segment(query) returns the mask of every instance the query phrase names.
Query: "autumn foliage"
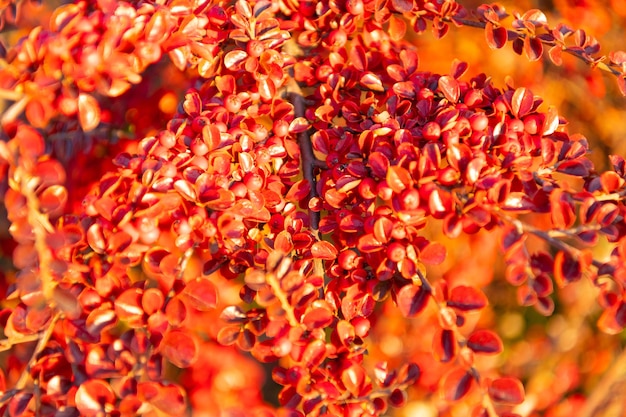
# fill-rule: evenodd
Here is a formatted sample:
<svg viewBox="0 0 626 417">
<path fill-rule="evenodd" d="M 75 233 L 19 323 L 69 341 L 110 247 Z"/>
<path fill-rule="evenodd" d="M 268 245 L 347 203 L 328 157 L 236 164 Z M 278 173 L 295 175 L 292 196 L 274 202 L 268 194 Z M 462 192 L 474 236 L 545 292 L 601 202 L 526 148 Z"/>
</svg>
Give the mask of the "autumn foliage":
<svg viewBox="0 0 626 417">
<path fill-rule="evenodd" d="M 575 118 L 591 117 L 575 110 L 589 101 L 622 103 L 626 90 L 626 52 L 603 48 L 576 13 L 597 13 L 592 5 L 573 7 L 561 0 L 550 10 L 506 11 L 503 5 L 421 0 L 163 0 L 130 2 L 82 0 L 58 6 L 2 1 L 3 42 L 0 46 L 0 197 L 5 209 L 0 225 L 0 413 L 4 416 L 421 416 L 600 416 L 625 404 L 619 393 L 626 376 L 626 354 L 621 354 L 626 316 L 626 159 L 590 151 L 607 148 L 601 127 L 574 134 L 556 105 L 530 91 L 555 84 L 558 94 L 547 92 Z M 473 53 L 448 52 L 450 38 L 472 44 L 486 56 L 514 56 L 518 66 L 536 63 L 534 80 L 526 73 L 520 82 Z M 597 6 L 598 19 L 626 20 L 626 10 L 616 1 Z M 605 126 L 617 120 L 609 105 L 597 116 Z M 559 87 L 577 76 L 584 80 L 577 89 Z"/>
</svg>

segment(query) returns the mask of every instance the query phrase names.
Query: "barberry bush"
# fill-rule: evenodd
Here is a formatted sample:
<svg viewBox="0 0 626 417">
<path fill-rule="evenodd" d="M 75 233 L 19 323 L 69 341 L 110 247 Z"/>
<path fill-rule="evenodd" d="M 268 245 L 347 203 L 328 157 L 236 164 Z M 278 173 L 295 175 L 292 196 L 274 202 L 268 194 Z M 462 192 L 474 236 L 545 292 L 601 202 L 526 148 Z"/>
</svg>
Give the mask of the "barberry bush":
<svg viewBox="0 0 626 417">
<path fill-rule="evenodd" d="M 626 160 L 612 153 L 625 133 L 620 107 L 626 94 L 626 52 L 600 47 L 593 30 L 611 39 L 626 25 L 626 10 L 621 2 L 558 2 L 543 11 L 519 1 L 509 13 L 503 5 L 446 0 L 231 0 L 79 1 L 58 5 L 7 0 L 1 4 L 3 34 L 0 49 L 0 195 L 4 209 L 1 223 L 0 412 L 3 416 L 424 416 L 622 416 L 626 358 L 623 352 L 626 317 Z"/>
</svg>

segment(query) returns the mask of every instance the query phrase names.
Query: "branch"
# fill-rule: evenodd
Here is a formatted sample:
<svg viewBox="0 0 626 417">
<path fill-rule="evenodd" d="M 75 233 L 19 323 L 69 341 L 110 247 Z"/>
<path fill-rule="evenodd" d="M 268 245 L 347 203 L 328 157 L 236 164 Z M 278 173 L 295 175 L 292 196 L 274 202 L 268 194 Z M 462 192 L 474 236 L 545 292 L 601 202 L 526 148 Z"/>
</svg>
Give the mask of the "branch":
<svg viewBox="0 0 626 417">
<path fill-rule="evenodd" d="M 594 59 L 581 50 L 569 48 L 563 45 L 562 47 L 562 51 L 582 61 L 593 68 L 597 68 L 618 77 L 624 77 L 624 74 L 619 65 L 612 63 L 607 63 L 601 62 L 605 56 Z M 476 20 L 454 17 L 444 17 L 443 20 L 448 22 L 452 22 L 459 25 L 482 29 L 486 28 L 487 22 L 482 20 Z M 531 35 L 515 30 L 507 29 L 507 37 L 508 41 L 512 41 L 516 39 L 521 39 L 523 40 Z M 539 36 L 533 37 L 539 40 L 544 45 L 550 47 L 555 46 L 559 44 L 554 40 L 550 40 Z"/>
<path fill-rule="evenodd" d="M 52 335 L 57 321 L 61 318 L 61 313 L 57 312 L 53 316 L 44 332 L 37 334 L 37 338 L 33 340 L 39 340 L 27 365 L 25 370 L 21 374 L 19 379 L 13 388 L 0 398 L 0 407 L 2 407 L 17 393 L 25 388 L 30 376 L 30 371 L 40 353 L 44 350 Z"/>
<path fill-rule="evenodd" d="M 301 153 L 301 167 L 304 178 L 308 181 L 311 186 L 311 190 L 309 195 L 309 199 L 318 198 L 317 189 L 317 183 L 314 171 L 319 162 L 315 157 L 309 132 L 308 130 L 298 134 L 298 143 Z M 306 106 L 305 99 L 301 90 L 297 83 L 292 79 L 288 89 L 295 91 L 290 94 L 293 101 L 295 117 L 305 117 Z M 320 214 L 311 210 L 310 215 L 311 229 L 319 240 L 319 229 Z"/>
<path fill-rule="evenodd" d="M 554 234 L 549 231 L 544 231 L 526 223 L 525 223 L 519 219 L 511 217 L 500 210 L 493 212 L 502 220 L 512 225 L 521 233 L 528 233 L 536 236 L 548 243 L 555 248 L 562 251 L 567 252 L 575 258 L 579 258 L 582 254 L 580 250 L 561 240 L 554 236 Z M 592 265 L 599 269 L 599 268 L 603 266 L 603 263 L 595 259 L 592 260 Z M 556 232 L 556 234 L 562 234 L 562 232 Z"/>
</svg>

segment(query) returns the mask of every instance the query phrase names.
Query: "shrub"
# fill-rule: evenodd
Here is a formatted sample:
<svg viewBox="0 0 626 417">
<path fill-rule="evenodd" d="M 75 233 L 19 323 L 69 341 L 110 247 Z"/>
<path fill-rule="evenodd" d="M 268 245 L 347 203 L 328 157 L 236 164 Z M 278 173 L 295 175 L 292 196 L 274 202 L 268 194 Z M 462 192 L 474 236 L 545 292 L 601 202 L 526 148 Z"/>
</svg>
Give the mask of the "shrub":
<svg viewBox="0 0 626 417">
<path fill-rule="evenodd" d="M 586 31 L 551 22 L 538 8 L 509 17 L 501 5 L 464 6 L 452 0 L 214 1 L 175 0 L 127 2 L 101 0 L 67 3 L 55 8 L 6 1 L 2 22 L 18 31 L 4 37 L 13 46 L 1 48 L 0 95 L 5 101 L 0 145 L 1 193 L 6 211 L 2 241 L 3 279 L 0 404 L 3 415 L 72 416 L 196 415 L 201 416 L 374 416 L 386 414 L 432 416 L 595 415 L 620 404 L 611 391 L 623 381 L 625 355 L 619 353 L 626 316 L 626 164 L 622 156 L 611 156 L 606 169 L 595 169 L 585 136 L 568 132 L 565 119 L 526 86 L 515 87 L 512 77 L 500 84 L 490 78 L 490 65 L 472 72 L 462 54 L 417 52 L 427 36 L 485 34 L 481 44 L 493 49 L 510 48 L 526 61 L 557 64 L 588 78 L 588 97 L 626 93 L 626 52 L 601 53 L 599 43 Z M 575 61 L 604 72 L 618 83 L 609 88 Z M 436 59 L 450 60 L 450 70 L 440 75 L 428 67 Z"/>
</svg>

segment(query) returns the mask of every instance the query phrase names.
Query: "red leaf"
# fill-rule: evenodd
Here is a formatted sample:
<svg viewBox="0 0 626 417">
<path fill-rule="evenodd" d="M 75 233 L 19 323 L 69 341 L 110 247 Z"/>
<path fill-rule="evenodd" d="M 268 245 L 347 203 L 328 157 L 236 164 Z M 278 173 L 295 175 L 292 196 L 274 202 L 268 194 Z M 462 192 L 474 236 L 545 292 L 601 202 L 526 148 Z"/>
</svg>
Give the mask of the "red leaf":
<svg viewBox="0 0 626 417">
<path fill-rule="evenodd" d="M 379 178 L 386 178 L 387 171 L 390 165 L 389 160 L 385 155 L 379 152 L 372 152 L 368 159 L 368 164 L 371 168 L 373 174 Z"/>
<path fill-rule="evenodd" d="M 391 3 L 392 7 L 398 12 L 403 13 L 409 12 L 413 9 L 414 5 L 414 1 L 412 0 L 392 0 Z"/>
<path fill-rule="evenodd" d="M 101 111 L 97 100 L 92 96 L 88 94 L 79 94 L 78 101 L 78 113 L 80 125 L 84 131 L 89 131 L 97 127 L 100 122 Z"/>
<path fill-rule="evenodd" d="M 224 58 L 224 64 L 227 69 L 231 69 L 235 70 L 244 63 L 248 56 L 248 54 L 243 50 L 233 50 L 228 52 Z"/>
<path fill-rule="evenodd" d="M 460 78 L 465 74 L 469 67 L 467 62 L 461 61 L 457 59 L 454 59 L 452 65 L 450 74 L 456 79 Z"/>
<path fill-rule="evenodd" d="M 554 278 L 557 284 L 561 288 L 568 284 L 579 280 L 582 276 L 582 270 L 580 262 L 579 263 L 580 258 L 575 258 L 567 252 L 563 251 L 558 251 L 554 258 Z"/>
<path fill-rule="evenodd" d="M 193 335 L 181 330 L 172 330 L 167 333 L 161 343 L 160 348 L 163 354 L 171 363 L 180 368 L 185 368 L 191 366 L 196 362 L 198 355 L 198 343 L 194 335 Z"/>
<path fill-rule="evenodd" d="M 433 354 L 440 362 L 445 363 L 450 362 L 456 355 L 458 347 L 454 332 L 451 330 L 438 329 L 433 338 Z"/>
<path fill-rule="evenodd" d="M 456 308 L 463 311 L 477 310 L 485 307 L 488 302 L 486 297 L 483 292 L 473 287 L 465 286 L 457 286 L 451 290 L 450 298 L 447 302 L 448 306 Z"/>
<path fill-rule="evenodd" d="M 390 166 L 387 171 L 386 180 L 390 188 L 396 193 L 400 193 L 405 189 L 411 187 L 413 181 L 409 172 L 404 168 L 400 166 Z"/>
<path fill-rule="evenodd" d="M 492 354 L 497 354 L 503 351 L 503 345 L 501 340 L 497 334 L 489 330 L 477 330 L 471 334 L 467 341 L 467 346 L 473 351 L 477 353 Z"/>
<path fill-rule="evenodd" d="M 424 249 L 420 250 L 419 259 L 424 263 L 430 265 L 439 265 L 445 260 L 447 251 L 445 246 L 443 244 L 436 242 L 430 242 Z"/>
<path fill-rule="evenodd" d="M 341 379 L 343 383 L 346 388 L 353 396 L 358 397 L 363 388 L 366 381 L 366 374 L 362 366 L 355 364 L 345 369 L 341 374 Z"/>
<path fill-rule="evenodd" d="M 511 404 L 521 404 L 524 400 L 524 387 L 518 379 L 510 377 L 504 377 L 493 380 L 489 385 L 488 392 L 490 397 L 497 402 Z"/>
<path fill-rule="evenodd" d="M 229 346 L 235 343 L 239 336 L 241 330 L 241 326 L 237 325 L 228 325 L 221 328 L 218 333 L 217 338 L 217 342 L 225 346 Z"/>
<path fill-rule="evenodd" d="M 184 291 L 184 299 L 189 305 L 191 307 L 199 311 L 209 311 L 216 308 L 218 297 L 217 290 L 214 283 L 207 279 L 197 278 L 188 282 Z"/>
<path fill-rule="evenodd" d="M 185 319 L 187 315 L 187 309 L 185 305 L 181 300 L 180 297 L 175 297 L 170 299 L 165 309 L 165 313 L 168 321 L 173 327 L 178 327 L 182 324 Z"/>
<path fill-rule="evenodd" d="M 447 374 L 441 381 L 441 390 L 442 390 L 444 399 L 451 402 L 460 400 L 469 392 L 472 386 L 473 379 L 472 375 L 463 369 L 457 367 Z"/>
<path fill-rule="evenodd" d="M 522 20 L 532 22 L 536 26 L 541 26 L 547 24 L 547 19 L 545 15 L 541 10 L 535 9 L 531 9 L 524 13 L 521 18 Z"/>
<path fill-rule="evenodd" d="M 527 114 L 532 108 L 534 103 L 534 97 L 532 93 L 527 89 L 522 87 L 515 90 L 511 102 L 511 108 L 512 112 L 517 118 L 521 118 Z"/>
<path fill-rule="evenodd" d="M 360 237 L 357 244 L 357 247 L 361 252 L 368 253 L 379 251 L 383 249 L 383 245 L 380 241 L 375 238 L 373 234 L 369 233 Z"/>
<path fill-rule="evenodd" d="M 397 41 L 403 40 L 405 36 L 407 27 L 405 21 L 396 14 L 391 14 L 389 21 L 389 27 L 388 32 L 392 40 Z"/>
<path fill-rule="evenodd" d="M 572 226 L 576 220 L 576 215 L 574 205 L 571 197 L 560 189 L 554 189 L 550 195 L 550 208 L 552 224 L 557 229 L 566 229 Z"/>
<path fill-rule="evenodd" d="M 44 190 L 39 197 L 41 212 L 48 214 L 51 218 L 55 218 L 61 215 L 68 199 L 68 193 L 65 187 L 60 185 L 52 185 Z"/>
<path fill-rule="evenodd" d="M 546 136 L 550 135 L 556 131 L 559 125 L 559 119 L 557 111 L 554 106 L 550 106 L 545 114 L 545 118 L 543 126 L 542 136 Z M 551 164 L 551 159 L 546 159 L 546 156 L 544 156 L 544 163 L 547 165 Z M 542 156 L 543 154 L 543 141 L 542 139 Z M 549 142 L 553 144 L 550 140 Z"/>
<path fill-rule="evenodd" d="M 138 397 L 142 400 L 150 404 L 165 414 L 168 415 L 176 416 L 184 414 L 186 407 L 184 394 L 181 388 L 175 385 L 164 385 L 159 382 L 140 382 L 137 387 Z"/>
<path fill-rule="evenodd" d="M 324 241 L 320 241 L 313 244 L 311 250 L 312 255 L 314 258 L 328 260 L 332 260 L 336 259 L 338 254 L 338 250 L 335 246 L 328 242 Z"/>
<path fill-rule="evenodd" d="M 345 320 L 340 320 L 336 326 L 336 331 L 340 341 L 345 346 L 349 346 L 355 338 L 356 334 L 354 326 L 349 322 Z"/>
<path fill-rule="evenodd" d="M 19 149 L 20 154 L 34 160 L 38 159 L 42 155 L 44 154 L 46 145 L 42 136 L 37 130 L 30 126 L 24 124 L 19 126 L 15 135 L 15 140 Z M 8 155 L 3 155 L 4 157 L 8 157 Z"/>
<path fill-rule="evenodd" d="M 561 46 L 559 45 L 555 45 L 549 49 L 548 54 L 551 60 L 555 65 L 560 66 L 563 64 L 562 55 L 563 50 Z"/>
<path fill-rule="evenodd" d="M 311 190 L 311 186 L 307 179 L 303 179 L 293 184 L 288 192 L 285 197 L 286 201 L 298 202 L 308 197 Z"/>
<path fill-rule="evenodd" d="M 532 62 L 536 61 L 540 59 L 543 53 L 543 45 L 540 39 L 536 37 L 527 36 L 524 40 L 524 52 L 528 59 Z"/>
<path fill-rule="evenodd" d="M 585 177 L 589 176 L 592 165 L 590 161 L 586 159 L 575 159 L 571 160 L 567 160 L 562 162 L 558 165 L 557 171 L 563 173 L 574 176 Z"/>
<path fill-rule="evenodd" d="M 323 362 L 326 357 L 326 346 L 323 340 L 315 340 L 308 344 L 303 353 L 302 358 L 303 365 L 309 368 L 314 368 L 318 366 Z"/>
<path fill-rule="evenodd" d="M 115 301 L 115 311 L 120 319 L 133 322 L 140 320 L 144 313 L 141 302 L 142 292 L 139 288 L 129 288 L 120 295 Z"/>
<path fill-rule="evenodd" d="M 425 307 L 428 301 L 429 293 L 422 288 L 422 286 L 410 284 L 401 288 L 396 295 L 396 302 L 402 314 L 408 318 L 417 316 Z"/>
<path fill-rule="evenodd" d="M 450 76 L 446 75 L 439 78 L 438 85 L 439 88 L 449 102 L 454 103 L 458 102 L 460 95 L 460 86 L 457 80 Z"/>
<path fill-rule="evenodd" d="M 368 62 L 366 52 L 364 48 L 361 45 L 357 44 L 351 48 L 349 58 L 350 56 L 350 61 L 353 66 L 359 71 L 366 71 Z"/>
<path fill-rule="evenodd" d="M 618 302 L 613 306 L 605 310 L 598 321 L 598 327 L 604 332 L 608 334 L 620 334 L 626 326 L 626 303 L 622 302 Z"/>
<path fill-rule="evenodd" d="M 485 28 L 485 34 L 488 45 L 491 49 L 501 49 L 506 43 L 508 38 L 507 29 L 501 26 L 496 27 L 493 23 L 487 21 Z"/>
<path fill-rule="evenodd" d="M 311 309 L 305 313 L 302 319 L 302 323 L 310 330 L 319 329 L 324 328 L 328 326 L 333 322 L 334 316 L 333 312 L 327 307 L 320 307 Z"/>
<path fill-rule="evenodd" d="M 116 397 L 110 385 L 106 381 L 95 379 L 87 381 L 80 386 L 76 392 L 75 397 L 76 406 L 82 415 L 87 416 L 96 416 L 104 414 L 109 411 L 111 407 L 113 407 Z"/>
<path fill-rule="evenodd" d="M 386 91 L 379 76 L 371 72 L 367 72 L 361 77 L 360 82 L 362 86 L 373 91 L 382 92 Z"/>
</svg>

